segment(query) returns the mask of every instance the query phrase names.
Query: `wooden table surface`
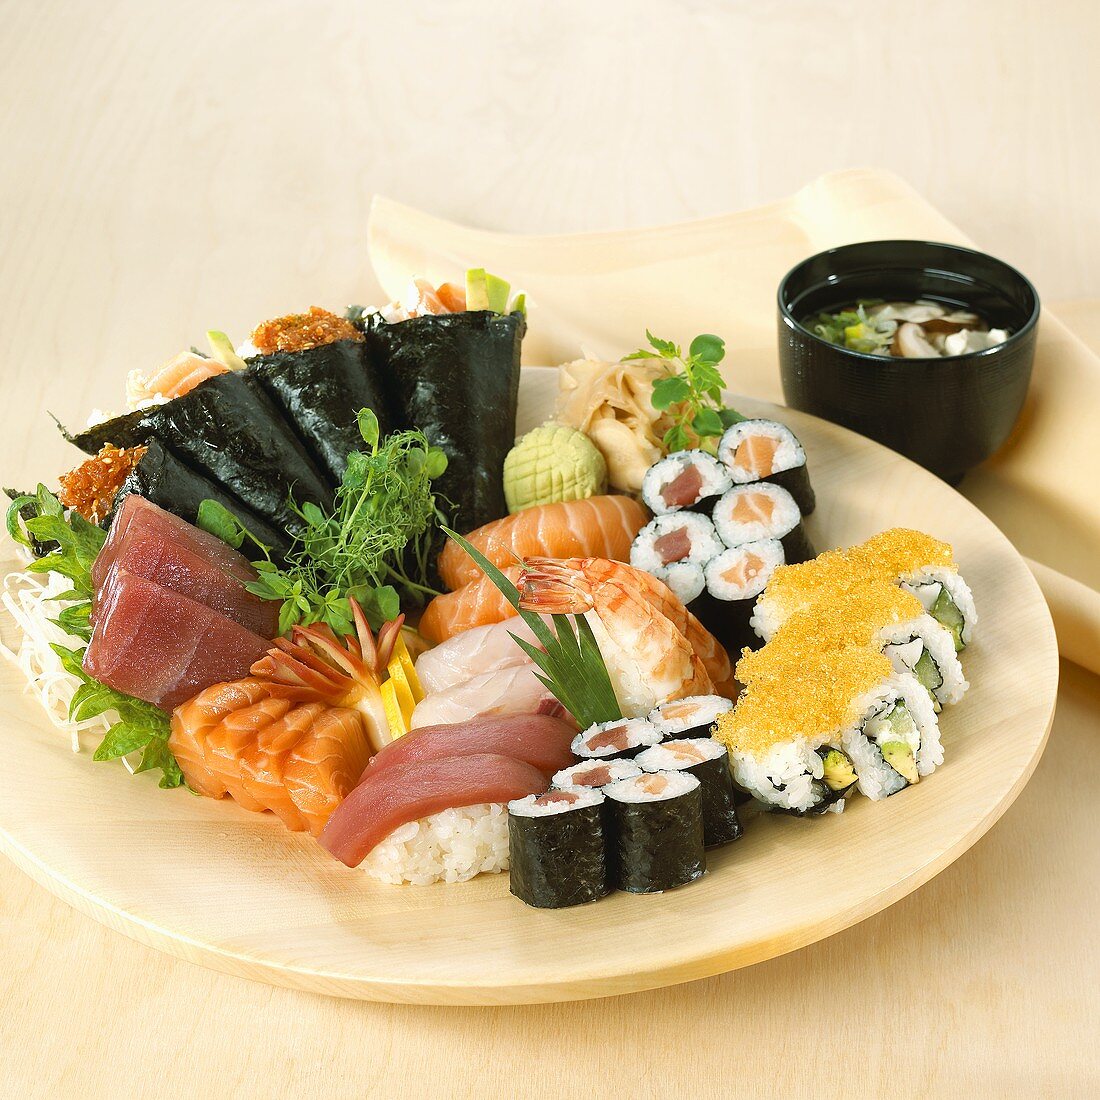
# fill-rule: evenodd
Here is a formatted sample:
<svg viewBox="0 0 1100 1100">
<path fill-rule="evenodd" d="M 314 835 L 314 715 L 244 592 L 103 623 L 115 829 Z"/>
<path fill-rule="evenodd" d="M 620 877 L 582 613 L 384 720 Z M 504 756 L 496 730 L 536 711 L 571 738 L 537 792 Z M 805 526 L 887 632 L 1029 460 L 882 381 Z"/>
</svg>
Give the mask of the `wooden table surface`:
<svg viewBox="0 0 1100 1100">
<path fill-rule="evenodd" d="M 1100 348 L 1100 235 L 1092 184 L 1100 170 L 1100 132 L 1087 113 L 1100 98 L 1100 68 L 1091 61 L 1100 17 L 1086 0 L 1037 5 L 922 3 L 760 5 L 746 1 L 537 5 L 460 0 L 442 7 L 368 3 L 64 3 L 0 4 L 0 221 L 2 225 L 0 467 L 10 480 L 61 470 L 65 448 L 41 429 L 45 407 L 75 421 L 132 367 L 162 360 L 215 326 L 240 334 L 251 320 L 306 303 L 372 299 L 373 288 L 363 244 L 369 195 L 375 190 L 478 225 L 543 232 L 644 224 L 708 214 L 778 197 L 829 169 L 874 162 L 903 174 L 985 247 L 1024 267 L 1047 298 L 1081 298 L 1061 315 Z M 1067 665 L 1047 755 L 1018 802 L 979 844 L 915 895 L 837 937 L 777 960 L 705 982 L 607 1001 L 543 1007 L 447 1010 L 334 1001 L 228 978 L 150 951 L 71 911 L 0 860 L 0 1093 L 5 1096 L 496 1096 L 549 1087 L 555 1095 L 908 1096 L 1082 1096 L 1100 1091 L 1100 954 L 1094 929 L 1100 906 L 1100 805 L 1095 786 L 1100 680 Z"/>
</svg>

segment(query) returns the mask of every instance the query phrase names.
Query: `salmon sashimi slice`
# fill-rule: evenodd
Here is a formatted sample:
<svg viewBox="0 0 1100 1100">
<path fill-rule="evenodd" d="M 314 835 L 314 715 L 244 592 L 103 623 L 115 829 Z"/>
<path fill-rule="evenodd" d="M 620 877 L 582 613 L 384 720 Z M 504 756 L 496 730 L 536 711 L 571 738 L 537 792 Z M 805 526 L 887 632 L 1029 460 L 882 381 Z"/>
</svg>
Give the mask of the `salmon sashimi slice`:
<svg viewBox="0 0 1100 1100">
<path fill-rule="evenodd" d="M 767 494 L 758 492 L 742 492 L 737 494 L 730 518 L 738 522 L 746 524 L 758 522 L 766 525 L 771 522 L 776 507 L 774 499 Z"/>
<path fill-rule="evenodd" d="M 483 577 L 454 591 L 436 597 L 427 605 L 418 625 L 419 633 L 432 644 L 439 644 L 454 636 L 479 626 L 488 625 L 516 616 L 516 612 L 487 577 Z M 514 584 L 519 579 L 521 567 L 515 566 L 502 570 Z"/>
<path fill-rule="evenodd" d="M 127 381 L 127 396 L 131 408 L 135 408 L 142 402 L 161 398 L 168 400 L 184 395 L 209 378 L 226 373 L 229 369 L 218 360 L 202 356 L 190 351 L 180 353 L 161 366 L 149 372 L 131 371 Z"/>
<path fill-rule="evenodd" d="M 115 689 L 169 711 L 211 684 L 241 678 L 269 649 L 271 642 L 206 606 L 138 575 L 119 570 L 97 612 L 97 619 L 82 663 L 87 674 Z"/>
<path fill-rule="evenodd" d="M 597 557 L 628 561 L 631 543 L 648 519 L 645 509 L 630 496 L 598 496 L 591 498 L 532 507 L 482 526 L 467 536 L 468 541 L 498 567 L 511 566 L 528 557 Z M 440 575 L 446 587 L 455 590 L 480 578 L 481 570 L 457 543 L 448 542 L 439 557 Z"/>
<path fill-rule="evenodd" d="M 360 712 L 349 708 L 326 707 L 323 714 L 312 723 L 306 736 L 299 741 L 286 760 L 283 775 L 286 792 L 300 813 L 312 835 L 318 836 L 335 810 L 357 783 L 370 758 L 370 745 Z"/>
<path fill-rule="evenodd" d="M 279 721 L 271 723 L 257 731 L 257 737 L 245 746 L 237 760 L 240 787 L 249 797 L 274 813 L 290 831 L 307 831 L 307 824 L 287 789 L 284 780 L 284 770 L 292 748 L 306 736 L 310 727 L 324 709 L 323 705 L 314 703 L 294 707 Z"/>
<path fill-rule="evenodd" d="M 766 566 L 763 560 L 758 556 L 748 551 L 737 559 L 733 565 L 722 573 L 722 579 L 736 586 L 745 586 L 755 579 Z"/>
<path fill-rule="evenodd" d="M 485 716 L 536 714 L 549 693 L 538 676 L 534 662 L 485 673 L 446 691 L 428 696 L 415 706 L 411 720 L 411 729 L 415 730 L 425 726 L 446 725 L 469 721 Z"/>
<path fill-rule="evenodd" d="M 475 628 L 453 636 L 441 644 L 424 652 L 417 659 L 415 669 L 425 693 L 430 695 L 454 687 L 482 674 L 517 665 L 530 663 L 530 657 L 515 641 L 513 635 L 533 645 L 539 645 L 534 633 L 524 620 L 516 618 Z M 549 624 L 549 616 L 543 616 L 544 621 Z"/>
<path fill-rule="evenodd" d="M 775 472 L 774 461 L 779 445 L 779 441 L 769 436 L 758 434 L 752 434 L 744 437 L 738 445 L 732 459 L 733 466 L 758 478 L 766 478 Z"/>
<path fill-rule="evenodd" d="M 396 765 L 364 780 L 344 800 L 332 815 L 320 836 L 320 843 L 335 857 L 349 866 L 358 866 L 374 847 L 401 825 L 427 817 L 446 809 L 489 803 L 502 803 L 545 791 L 547 784 L 543 772 L 524 762 L 498 754 L 484 753 L 466 756 Z"/>
<path fill-rule="evenodd" d="M 680 508 L 689 507 L 697 503 L 700 498 L 704 483 L 702 473 L 697 464 L 689 463 L 678 475 L 660 489 L 660 495 L 667 508 Z M 606 555 L 594 554 L 590 556 L 608 556 Z"/>
<path fill-rule="evenodd" d="M 559 718 L 542 715 L 519 715 L 486 717 L 459 724 L 426 726 L 412 731 L 385 746 L 372 758 L 363 776 L 367 778 L 395 765 L 489 752 L 524 761 L 549 776 L 573 763 L 574 757 L 570 747 L 576 728 Z"/>
</svg>

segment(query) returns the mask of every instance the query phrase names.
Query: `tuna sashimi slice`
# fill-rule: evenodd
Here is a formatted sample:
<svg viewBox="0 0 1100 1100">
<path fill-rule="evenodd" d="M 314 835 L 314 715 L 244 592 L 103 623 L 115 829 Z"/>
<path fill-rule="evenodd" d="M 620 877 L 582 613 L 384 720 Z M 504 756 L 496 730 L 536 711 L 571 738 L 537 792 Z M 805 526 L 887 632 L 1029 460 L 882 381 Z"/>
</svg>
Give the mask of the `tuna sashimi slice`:
<svg viewBox="0 0 1100 1100">
<path fill-rule="evenodd" d="M 136 494 L 131 493 L 126 496 L 115 514 L 106 540 L 92 567 L 91 578 L 93 589 L 98 590 L 102 585 L 131 527 L 150 527 L 164 539 L 184 546 L 192 552 L 219 564 L 225 573 L 243 582 L 255 579 L 256 573 L 246 558 L 220 539 L 198 528 Z"/>
<path fill-rule="evenodd" d="M 499 754 L 485 753 L 466 756 L 394 765 L 360 783 L 332 814 L 320 837 L 320 843 L 334 856 L 349 866 L 357 866 L 378 843 L 400 826 L 447 809 L 489 803 L 502 803 L 545 791 L 547 784 L 544 774 L 529 764 Z"/>
<path fill-rule="evenodd" d="M 390 743 L 374 756 L 363 775 L 364 779 L 401 764 L 482 753 L 493 753 L 524 761 L 550 776 L 575 762 L 570 747 L 576 728 L 557 717 L 533 714 L 479 718 L 463 724 L 429 726 L 414 730 Z"/>
<path fill-rule="evenodd" d="M 119 570 L 101 606 L 84 659 L 84 670 L 97 680 L 120 691 L 169 710 L 214 683 L 242 678 L 270 647 L 272 643 L 204 605 L 145 578 Z"/>
<path fill-rule="evenodd" d="M 130 523 L 115 550 L 114 556 L 95 598 L 93 621 L 101 603 L 107 599 L 114 579 L 121 571 L 147 579 L 207 606 L 255 633 L 271 639 L 277 632 L 280 605 L 249 593 L 240 578 L 246 569 L 255 577 L 250 565 L 241 557 L 244 570 L 229 562 L 237 572 L 229 572 L 224 555 L 207 553 L 198 540 L 178 540 L 170 536 L 159 521 L 148 522 L 140 520 Z"/>
<path fill-rule="evenodd" d="M 548 693 L 547 689 L 536 674 L 537 670 L 532 662 L 486 673 L 447 690 L 428 696 L 414 708 L 410 726 L 414 730 L 424 726 L 447 725 L 468 721 L 482 716 L 536 714 Z"/>
</svg>

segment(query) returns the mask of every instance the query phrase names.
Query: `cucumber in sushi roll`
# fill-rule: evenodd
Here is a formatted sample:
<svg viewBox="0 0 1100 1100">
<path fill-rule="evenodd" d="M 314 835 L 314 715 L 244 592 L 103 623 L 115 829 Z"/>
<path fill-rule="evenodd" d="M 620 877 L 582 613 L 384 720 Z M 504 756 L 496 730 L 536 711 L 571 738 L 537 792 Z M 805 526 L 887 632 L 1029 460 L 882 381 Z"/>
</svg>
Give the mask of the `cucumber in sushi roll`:
<svg viewBox="0 0 1100 1100">
<path fill-rule="evenodd" d="M 948 630 L 953 640 L 956 652 L 961 652 L 971 642 L 978 617 L 972 593 L 968 585 L 958 572 L 944 567 L 926 566 L 900 577 L 900 584 L 904 589 L 913 593 L 921 602 L 930 616 Z"/>
<path fill-rule="evenodd" d="M 704 841 L 707 848 L 723 845 L 739 838 L 744 832 L 736 811 L 736 797 L 730 769 L 728 752 L 724 745 L 708 737 L 671 740 L 645 750 L 635 759 L 646 772 L 681 772 L 691 774 L 699 780 L 701 787 Z"/>
<path fill-rule="evenodd" d="M 631 758 L 648 746 L 659 743 L 663 735 L 645 718 L 618 719 L 596 724 L 583 731 L 574 738 L 571 747 L 573 754 L 581 758 L 606 760 L 616 757 Z"/>
<path fill-rule="evenodd" d="M 658 576 L 660 570 L 676 564 L 686 564 L 703 567 L 723 550 L 724 546 L 711 520 L 703 515 L 687 511 L 681 511 L 657 516 L 639 531 L 630 548 L 630 565 Z"/>
<path fill-rule="evenodd" d="M 744 485 L 736 485 L 719 499 L 713 513 L 713 521 L 718 534 L 725 546 L 732 547 L 763 539 L 777 539 L 783 544 L 785 563 L 790 564 L 802 563 L 814 557 L 815 552 L 803 525 L 801 512 L 792 495 L 780 486 L 766 481 Z"/>
<path fill-rule="evenodd" d="M 732 483 L 729 473 L 713 455 L 701 450 L 676 451 L 661 459 L 648 469 L 643 478 L 641 490 L 644 504 L 656 515 L 664 515 L 686 509 L 709 511 L 708 505 L 729 489 Z"/>
<path fill-rule="evenodd" d="M 686 772 L 654 772 L 623 780 L 604 788 L 611 809 L 614 832 L 614 846 L 619 888 L 632 893 L 654 893 L 685 885 L 706 872 L 703 827 L 702 793 L 699 779 Z"/>
<path fill-rule="evenodd" d="M 773 482 L 789 491 L 804 516 L 812 513 L 816 504 L 806 465 L 806 455 L 801 443 L 790 429 L 776 421 L 765 419 L 747 419 L 738 422 L 726 430 L 718 445 L 718 457 L 726 468 L 734 484 L 742 485 L 762 481 Z"/>
<path fill-rule="evenodd" d="M 511 893 L 530 906 L 538 908 L 562 908 L 597 900 L 610 892 L 604 821 L 604 796 L 598 789 L 553 790 L 541 795 L 531 795 L 508 803 L 508 822 Z"/>
</svg>

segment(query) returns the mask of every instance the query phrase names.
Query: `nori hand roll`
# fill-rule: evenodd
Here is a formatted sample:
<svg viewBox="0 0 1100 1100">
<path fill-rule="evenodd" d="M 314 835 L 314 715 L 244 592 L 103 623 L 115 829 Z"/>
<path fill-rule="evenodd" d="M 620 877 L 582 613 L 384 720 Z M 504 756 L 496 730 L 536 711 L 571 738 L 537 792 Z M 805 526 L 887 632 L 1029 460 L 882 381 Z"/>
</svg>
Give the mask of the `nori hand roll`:
<svg viewBox="0 0 1100 1100">
<path fill-rule="evenodd" d="M 343 479 L 349 453 L 363 449 L 364 443 L 358 427 L 357 414 L 362 408 L 370 408 L 377 416 L 381 435 L 389 434 L 391 417 L 386 408 L 381 387 L 372 369 L 365 341 L 346 339 L 298 351 L 281 351 L 250 360 L 248 368 L 275 402 L 306 444 L 317 463 L 337 485 Z"/>
<path fill-rule="evenodd" d="M 640 893 L 659 892 L 686 884 L 701 876 L 706 870 L 703 827 L 701 785 L 695 776 L 680 772 L 655 772 L 614 783 L 603 789 L 611 804 L 615 834 L 614 841 L 619 888 L 629 892 Z"/>
<path fill-rule="evenodd" d="M 145 455 L 141 458 L 117 495 L 114 506 L 116 510 L 127 494 L 135 493 L 191 523 L 196 523 L 199 505 L 206 499 L 214 500 L 232 512 L 253 535 L 280 556 L 289 548 L 290 540 L 286 532 L 276 528 L 227 493 L 218 485 L 192 470 L 157 439 L 149 440 Z M 241 550 L 248 555 L 248 547 Z"/>
<path fill-rule="evenodd" d="M 375 313 L 364 318 L 364 332 L 377 376 L 386 389 L 386 405 L 404 418 L 392 427 L 418 428 L 448 455 L 448 468 L 433 486 L 450 503 L 451 526 L 466 532 L 507 514 L 502 481 L 504 459 L 514 443 L 520 369 L 520 344 L 526 328 L 522 313 L 500 315 L 485 310 L 441 315 L 426 315 L 391 324 Z"/>
<path fill-rule="evenodd" d="M 539 908 L 560 908 L 590 902 L 609 894 L 604 822 L 604 796 L 597 790 L 553 790 L 539 796 L 531 795 L 509 803 L 510 891 L 528 905 Z"/>
<path fill-rule="evenodd" d="M 55 422 L 65 439 L 89 455 L 97 455 L 104 445 L 109 443 L 120 448 L 132 447 L 147 441 L 151 431 L 146 419 L 147 409 L 139 409 L 96 424 L 76 434 L 70 433 L 58 419 L 54 417 Z"/>
</svg>

